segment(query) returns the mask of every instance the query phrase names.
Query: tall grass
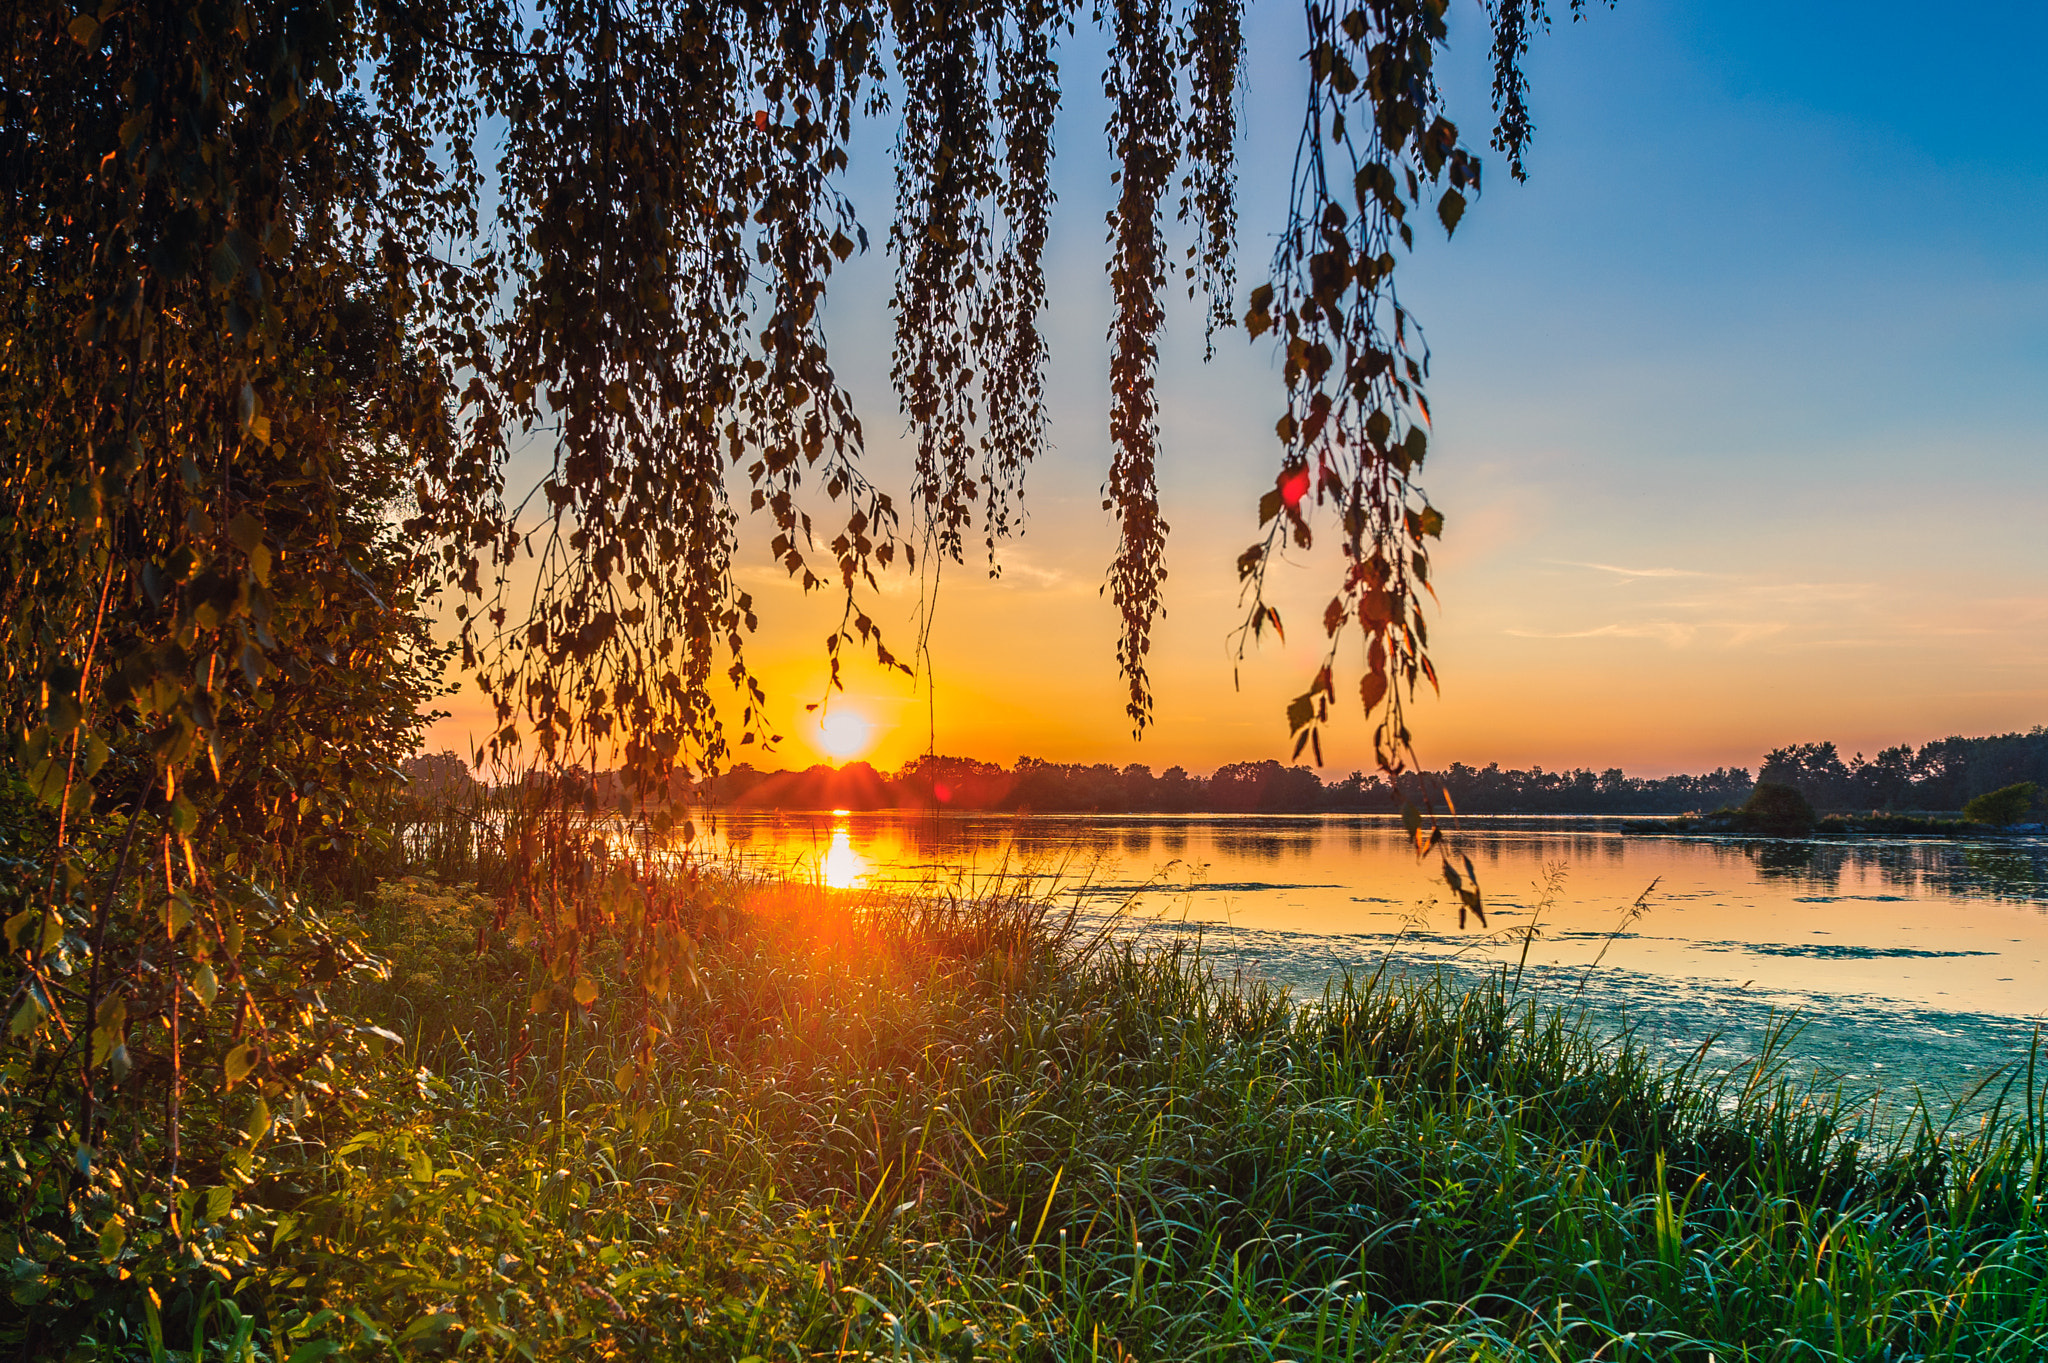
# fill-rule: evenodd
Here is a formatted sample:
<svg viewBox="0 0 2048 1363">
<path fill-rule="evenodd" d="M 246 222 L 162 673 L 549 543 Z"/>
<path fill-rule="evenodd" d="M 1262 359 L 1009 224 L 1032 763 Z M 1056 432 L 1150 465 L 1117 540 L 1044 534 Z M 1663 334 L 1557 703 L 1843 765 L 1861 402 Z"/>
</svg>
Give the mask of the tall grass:
<svg viewBox="0 0 2048 1363">
<path fill-rule="evenodd" d="M 2039 1359 L 2048 1354 L 2048 1073 L 2009 1074 L 1989 1116 L 1962 1129 L 1930 1109 L 1888 1123 L 1801 1079 L 1774 1048 L 1728 1073 L 1663 1060 L 1501 980 L 1464 992 L 1436 977 L 1346 977 L 1312 1000 L 1214 973 L 1189 944 L 1145 950 L 1054 908 L 1029 879 L 1004 878 L 971 895 L 866 899 L 690 868 L 696 976 L 659 1008 L 607 986 L 590 1007 L 532 1013 L 531 959 L 490 924 L 499 905 L 425 880 L 392 885 L 362 916 L 393 970 L 354 999 L 406 1039 L 409 1078 L 368 1091 L 352 1127 L 306 1125 L 299 1167 L 274 1166 L 282 1205 L 271 1278 L 233 1298 L 263 1319 L 276 1359 L 371 1356 L 970 1359 Z M 631 959 L 591 953 L 602 980 L 624 980 Z"/>
</svg>

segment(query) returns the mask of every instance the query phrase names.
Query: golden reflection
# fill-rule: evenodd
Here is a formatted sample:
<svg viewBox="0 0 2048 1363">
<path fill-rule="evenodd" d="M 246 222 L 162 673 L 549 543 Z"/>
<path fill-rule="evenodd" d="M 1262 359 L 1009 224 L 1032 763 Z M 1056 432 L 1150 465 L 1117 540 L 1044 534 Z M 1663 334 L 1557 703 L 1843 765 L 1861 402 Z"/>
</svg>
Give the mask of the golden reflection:
<svg viewBox="0 0 2048 1363">
<path fill-rule="evenodd" d="M 825 885 L 830 888 L 844 890 L 862 888 L 868 874 L 867 859 L 851 847 L 849 829 L 842 825 L 834 827 L 830 846 L 820 860 L 820 875 Z"/>
</svg>

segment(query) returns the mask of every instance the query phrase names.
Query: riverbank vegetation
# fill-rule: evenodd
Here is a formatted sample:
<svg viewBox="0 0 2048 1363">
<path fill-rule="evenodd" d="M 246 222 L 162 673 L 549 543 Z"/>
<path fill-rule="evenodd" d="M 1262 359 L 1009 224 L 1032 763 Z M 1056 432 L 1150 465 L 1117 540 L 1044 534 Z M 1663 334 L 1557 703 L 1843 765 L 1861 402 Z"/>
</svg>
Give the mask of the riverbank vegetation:
<svg viewBox="0 0 2048 1363">
<path fill-rule="evenodd" d="M 1471 992 L 1390 973 L 1347 979 L 1303 1002 L 1251 980 L 1219 979 L 1191 949 L 1144 954 L 1020 880 L 990 882 L 968 897 L 856 898 L 589 843 L 542 870 L 564 897 L 553 906 L 520 900 L 530 869 L 444 823 L 411 840 L 410 871 L 328 911 L 336 941 L 360 945 L 327 988 L 371 1043 L 336 1059 L 328 1102 L 274 1109 L 188 1157 L 193 1189 L 167 1206 L 137 1195 L 118 1225 L 90 1200 L 17 1223 L 8 1342 L 20 1357 L 373 1358 L 1420 1359 L 2034 1358 L 2048 1332 L 2048 1067 L 2002 1076 L 1987 1121 L 1953 1124 L 1933 1110 L 1887 1125 L 1802 1081 L 1773 1051 L 1726 1074 L 1655 1056 L 1501 980 Z M 578 959 L 547 958 L 538 934 L 548 916 L 574 912 L 586 929 Z M 135 1277 L 151 1240 L 180 1243 L 175 1272 Z M 656 988 L 642 944 L 665 929 L 672 977 Z"/>
</svg>

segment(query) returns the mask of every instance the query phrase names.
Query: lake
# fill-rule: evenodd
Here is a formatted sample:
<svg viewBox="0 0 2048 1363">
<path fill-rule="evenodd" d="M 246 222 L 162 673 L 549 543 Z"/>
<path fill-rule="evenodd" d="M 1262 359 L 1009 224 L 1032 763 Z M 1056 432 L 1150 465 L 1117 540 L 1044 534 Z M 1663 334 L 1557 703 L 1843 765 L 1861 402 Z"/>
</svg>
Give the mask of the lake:
<svg viewBox="0 0 2048 1363">
<path fill-rule="evenodd" d="M 1122 930 L 1153 936 L 1197 932 L 1211 961 L 1314 993 L 1341 971 L 1446 969 L 1463 976 L 1521 964 L 1524 985 L 1634 1028 L 1655 1046 L 1739 1058 L 1774 1014 L 1795 1010 L 1802 1025 L 1794 1051 L 1857 1087 L 1887 1087 L 1900 1077 L 1950 1091 L 2025 1055 L 2048 1004 L 2048 838 L 1797 841 L 1627 833 L 1627 819 L 1468 817 L 1457 822 L 1455 850 L 1471 857 L 1487 896 L 1489 928 L 1461 928 L 1435 859 L 1418 860 L 1397 819 L 1379 816 L 1023 816 L 768 812 L 723 814 L 698 832 L 702 850 L 851 890 L 963 889 L 1002 872 L 1053 876 L 1088 911 L 1128 910 Z"/>
</svg>

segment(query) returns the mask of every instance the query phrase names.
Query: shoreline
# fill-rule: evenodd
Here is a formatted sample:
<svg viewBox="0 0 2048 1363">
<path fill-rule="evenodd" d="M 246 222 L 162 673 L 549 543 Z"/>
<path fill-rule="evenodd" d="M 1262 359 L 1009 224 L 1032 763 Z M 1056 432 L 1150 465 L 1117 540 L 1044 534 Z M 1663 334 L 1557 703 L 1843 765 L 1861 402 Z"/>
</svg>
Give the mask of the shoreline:
<svg viewBox="0 0 2048 1363">
<path fill-rule="evenodd" d="M 1459 831 L 1513 831 L 1518 824 L 1535 831 L 1630 834 L 1637 836 L 1684 836 L 1725 841 L 1792 842 L 1906 838 L 2007 842 L 2048 836 L 2048 823 L 2029 823 L 2000 826 L 1968 822 L 1956 814 L 1933 812 L 1871 817 L 1827 813 L 1813 831 L 1790 835 L 1773 835 L 1743 829 L 1732 819 L 1709 814 L 1484 812 L 1462 814 L 1445 820 L 1446 835 L 1454 839 Z M 763 806 L 694 807 L 689 816 L 715 822 L 722 819 L 930 819 L 960 822 L 1093 822 L 1124 825 L 1164 823 L 1298 824 L 1312 822 L 1401 827 L 1401 814 L 1351 810 L 1287 811 L 1134 811 L 934 808 L 913 806 L 858 809 Z"/>
</svg>

